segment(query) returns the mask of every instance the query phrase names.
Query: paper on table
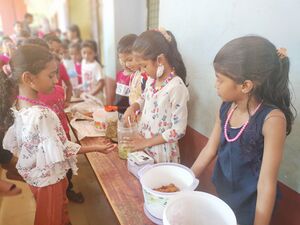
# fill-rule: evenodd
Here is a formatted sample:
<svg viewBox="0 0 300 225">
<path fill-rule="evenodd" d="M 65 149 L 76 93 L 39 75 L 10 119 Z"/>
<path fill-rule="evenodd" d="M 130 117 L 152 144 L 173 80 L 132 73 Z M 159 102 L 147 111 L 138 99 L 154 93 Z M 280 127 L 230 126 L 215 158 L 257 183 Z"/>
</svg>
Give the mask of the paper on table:
<svg viewBox="0 0 300 225">
<path fill-rule="evenodd" d="M 94 120 L 91 118 L 77 112 L 76 112 L 73 119 L 71 120 L 70 124 L 77 132 L 77 136 L 79 140 L 81 140 L 85 137 L 96 137 L 105 136 L 105 130 L 100 130 L 96 128 L 94 124 Z"/>
</svg>

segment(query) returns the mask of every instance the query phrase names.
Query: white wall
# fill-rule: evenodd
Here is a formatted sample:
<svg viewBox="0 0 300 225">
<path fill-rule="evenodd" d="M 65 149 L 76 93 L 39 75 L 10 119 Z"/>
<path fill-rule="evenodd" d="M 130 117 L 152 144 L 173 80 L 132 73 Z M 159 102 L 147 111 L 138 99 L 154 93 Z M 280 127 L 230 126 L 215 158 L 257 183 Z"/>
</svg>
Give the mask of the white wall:
<svg viewBox="0 0 300 225">
<path fill-rule="evenodd" d="M 147 12 L 146 4 L 146 0 L 103 0 L 103 39 L 104 61 L 105 71 L 107 76 L 114 77 L 116 73 L 116 69 L 118 64 L 116 54 L 116 50 L 117 44 L 120 38 L 127 34 L 132 33 L 139 34 L 146 30 Z"/>
<path fill-rule="evenodd" d="M 254 34 L 266 37 L 279 47 L 283 47 L 287 48 L 291 63 L 290 74 L 290 79 L 295 92 L 294 103 L 299 113 L 300 113 L 300 38 L 300 31 L 299 26 L 300 16 L 299 12 L 300 6 L 300 0 L 294 0 L 283 1 L 277 0 L 254 0 L 250 1 L 242 0 L 228 0 L 224 1 L 214 0 L 160 0 L 160 25 L 172 31 L 176 37 L 180 51 L 187 67 L 189 87 L 191 98 L 189 105 L 189 125 L 208 137 L 212 128 L 215 115 L 220 103 L 219 99 L 214 88 L 215 77 L 212 63 L 213 59 L 217 52 L 225 43 L 234 38 L 245 35 Z M 298 116 L 293 128 L 293 132 L 289 137 L 286 145 L 285 156 L 280 173 L 280 179 L 289 186 L 300 192 L 300 141 L 299 137 L 300 129 L 300 119 Z"/>
</svg>

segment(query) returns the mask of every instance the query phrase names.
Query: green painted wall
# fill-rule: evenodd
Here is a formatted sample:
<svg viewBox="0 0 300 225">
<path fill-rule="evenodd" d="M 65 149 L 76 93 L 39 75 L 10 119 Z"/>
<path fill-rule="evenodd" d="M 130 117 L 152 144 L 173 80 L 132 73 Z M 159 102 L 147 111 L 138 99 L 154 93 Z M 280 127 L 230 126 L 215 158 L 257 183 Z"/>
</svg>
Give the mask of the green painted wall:
<svg viewBox="0 0 300 225">
<path fill-rule="evenodd" d="M 81 36 L 83 40 L 87 39 L 91 39 L 92 20 L 91 17 L 91 4 L 89 0 L 69 0 L 69 13 L 70 25 L 75 24 L 79 26 L 81 32 Z"/>
</svg>

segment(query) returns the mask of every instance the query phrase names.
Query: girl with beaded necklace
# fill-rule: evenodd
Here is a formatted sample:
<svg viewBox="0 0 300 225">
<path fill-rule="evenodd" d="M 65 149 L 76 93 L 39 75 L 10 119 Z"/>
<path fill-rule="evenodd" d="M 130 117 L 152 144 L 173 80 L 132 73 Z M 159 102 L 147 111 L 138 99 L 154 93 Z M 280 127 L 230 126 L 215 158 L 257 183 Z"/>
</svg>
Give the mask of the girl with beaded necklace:
<svg viewBox="0 0 300 225">
<path fill-rule="evenodd" d="M 128 144 L 131 149 L 136 150 L 145 150 L 148 154 L 154 158 L 155 162 L 179 162 L 180 158 L 178 145 L 178 141 L 185 133 L 187 122 L 187 102 L 189 98 L 189 94 L 185 84 L 186 70 L 180 54 L 177 48 L 177 44 L 173 35 L 170 31 L 161 30 L 151 30 L 143 32 L 137 39 L 133 46 L 133 52 L 135 59 L 140 66 L 142 71 L 147 73 L 148 77 L 145 89 L 141 97 L 126 110 L 124 117 L 127 120 L 136 120 L 136 114 L 140 109 L 142 113 L 139 123 L 139 130 L 141 135 L 134 138 L 128 139 Z"/>
<path fill-rule="evenodd" d="M 216 72 L 216 87 L 218 94 L 223 101 L 216 119 L 214 127 L 208 142 L 199 155 L 191 168 L 198 177 L 213 159 L 217 157 L 212 179 L 219 197 L 225 201 L 234 211 L 239 225 L 269 225 L 278 194 L 277 185 L 277 178 L 286 137 L 290 133 L 294 117 L 291 108 L 290 92 L 288 87 L 289 59 L 283 52 L 278 52 L 271 42 L 261 37 L 255 36 L 246 36 L 229 41 L 217 54 L 214 60 L 214 68 Z"/>
<path fill-rule="evenodd" d="M 13 54 L 10 62 L 11 74 L 10 79 L 18 85 L 18 94 L 14 112 L 15 121 L 6 134 L 3 141 L 3 147 L 19 157 L 16 167 L 19 173 L 28 184 L 34 196 L 36 203 L 35 225 L 63 225 L 70 224 L 67 211 L 67 205 L 66 190 L 68 182 L 66 177 L 66 173 L 70 168 L 76 174 L 77 170 L 76 161 L 76 155 L 80 153 L 85 153 L 94 151 L 106 153 L 117 147 L 113 144 L 107 143 L 102 143 L 92 146 L 81 146 L 68 140 L 59 119 L 54 111 L 46 105 L 38 100 L 38 93 L 48 94 L 52 91 L 56 82 L 57 65 L 52 54 L 46 48 L 35 45 L 25 45 L 19 47 Z M 1 92 L 5 92 L 5 86 L 1 85 Z"/>
</svg>

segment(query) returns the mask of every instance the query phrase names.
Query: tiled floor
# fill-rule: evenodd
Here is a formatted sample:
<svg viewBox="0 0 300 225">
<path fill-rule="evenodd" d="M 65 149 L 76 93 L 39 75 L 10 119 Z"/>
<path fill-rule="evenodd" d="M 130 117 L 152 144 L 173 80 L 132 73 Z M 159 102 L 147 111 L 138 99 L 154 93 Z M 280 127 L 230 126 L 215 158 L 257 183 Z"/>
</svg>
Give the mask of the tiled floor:
<svg viewBox="0 0 300 225">
<path fill-rule="evenodd" d="M 70 217 L 73 225 L 115 225 L 119 224 L 105 196 L 102 191 L 92 170 L 85 156 L 81 155 L 78 158 L 79 175 L 73 177 L 74 187 L 76 191 L 81 191 L 85 198 L 85 202 L 82 204 L 78 204 L 70 202 L 69 209 Z M 25 183 L 15 182 L 18 186 L 22 188 L 22 194 L 15 197 L 4 197 L 0 203 L 0 225 L 33 225 L 35 209 L 35 202 L 29 189 Z M 1 177 L 5 177 L 4 173 Z"/>
</svg>

